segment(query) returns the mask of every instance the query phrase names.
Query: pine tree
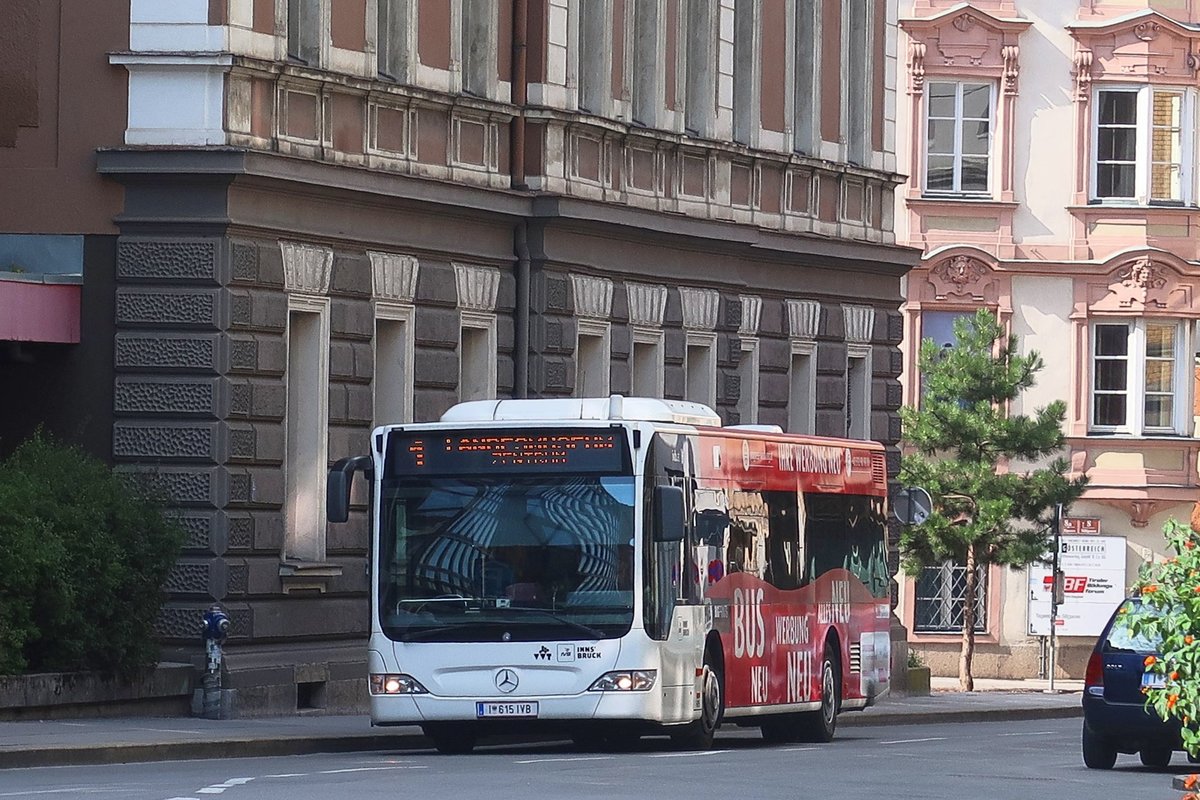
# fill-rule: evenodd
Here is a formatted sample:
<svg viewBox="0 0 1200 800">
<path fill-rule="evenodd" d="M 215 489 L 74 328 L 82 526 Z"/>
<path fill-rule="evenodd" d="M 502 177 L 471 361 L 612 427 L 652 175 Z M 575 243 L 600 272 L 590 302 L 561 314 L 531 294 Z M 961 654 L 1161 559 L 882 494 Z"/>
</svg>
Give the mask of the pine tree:
<svg viewBox="0 0 1200 800">
<path fill-rule="evenodd" d="M 1045 466 L 1025 472 L 1013 471 L 1011 461 L 1039 462 L 1062 451 L 1065 402 L 1055 401 L 1030 416 L 1008 414 L 1009 405 L 1022 391 L 1031 387 L 1044 362 L 1038 353 L 1018 354 L 1016 336 L 1006 336 L 991 311 L 982 310 L 955 322 L 956 345 L 942 349 L 932 340 L 923 341 L 919 359 L 922 393 L 917 407 L 902 408 L 903 440 L 909 453 L 902 458 L 899 480 L 903 485 L 926 488 L 933 500 L 933 511 L 925 522 L 903 529 L 900 544 L 903 567 L 911 575 L 918 575 L 923 567 L 950 562 L 965 567 L 959 676 L 963 691 L 973 691 L 972 667 L 979 569 L 995 564 L 1018 569 L 1045 558 L 1051 547 L 1051 523 L 1056 503 L 1067 505 L 1084 490 L 1086 478 L 1068 478 L 1068 461 L 1059 454 Z"/>
</svg>

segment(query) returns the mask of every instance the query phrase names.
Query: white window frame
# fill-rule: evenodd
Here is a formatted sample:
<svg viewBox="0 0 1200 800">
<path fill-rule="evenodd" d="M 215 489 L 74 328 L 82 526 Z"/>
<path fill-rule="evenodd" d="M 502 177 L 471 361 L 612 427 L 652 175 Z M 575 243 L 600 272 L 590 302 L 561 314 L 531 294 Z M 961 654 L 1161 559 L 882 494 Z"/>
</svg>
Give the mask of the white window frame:
<svg viewBox="0 0 1200 800">
<path fill-rule="evenodd" d="M 716 402 L 716 352 L 717 338 L 715 333 L 688 331 L 686 335 L 684 367 L 684 400 L 696 402 L 715 408 Z M 699 377 L 704 381 L 702 392 L 693 391 L 693 380 Z M 693 351 L 704 351 L 702 355 L 696 360 L 702 363 L 693 363 Z M 703 370 L 703 376 L 698 376 L 694 373 Z"/>
<path fill-rule="evenodd" d="M 1176 86 L 1117 85 L 1100 86 L 1094 89 L 1092 118 L 1089 197 L 1091 202 L 1100 204 L 1144 206 L 1148 205 L 1189 206 L 1196 204 L 1195 165 L 1197 143 L 1196 130 L 1197 91 L 1186 87 Z M 1133 197 L 1100 197 L 1098 191 L 1100 116 L 1099 112 L 1101 95 L 1110 91 L 1136 94 L 1135 192 Z M 1153 96 L 1155 92 L 1182 94 L 1180 161 L 1180 200 L 1152 199 L 1152 134 Z"/>
<path fill-rule="evenodd" d="M 1089 433 L 1104 434 L 1121 434 L 1133 436 L 1176 435 L 1190 435 L 1193 427 L 1192 391 L 1195 348 L 1193 327 L 1188 321 L 1166 318 L 1128 318 L 1113 317 L 1094 319 L 1089 327 L 1088 411 Z M 1126 420 L 1122 425 L 1102 425 L 1096 423 L 1096 363 L 1098 359 L 1096 342 L 1099 326 L 1125 326 L 1128 332 L 1126 384 L 1123 392 L 1126 398 Z M 1146 328 L 1148 324 L 1173 325 L 1176 329 L 1174 351 L 1173 390 L 1171 394 L 1174 400 L 1171 427 L 1149 427 L 1145 425 L 1146 384 L 1145 380 L 1146 354 Z M 1115 391 L 1102 393 L 1123 393 Z"/>
<path fill-rule="evenodd" d="M 461 401 L 497 399 L 497 316 L 492 313 L 469 311 L 460 311 L 460 326 L 458 348 L 459 368 L 458 399 Z M 471 368 L 467 363 L 463 332 L 468 330 L 481 330 L 485 332 L 487 353 L 488 357 L 481 360 L 485 365 L 482 379 L 483 385 L 480 391 L 464 392 L 464 387 L 476 387 L 480 382 L 479 371 Z"/>
<path fill-rule="evenodd" d="M 664 349 L 664 335 L 661 329 L 632 329 L 630 356 L 630 378 L 631 394 L 637 396 L 645 396 L 645 392 L 638 388 L 637 381 L 640 366 L 636 357 L 637 345 L 651 346 L 654 353 L 654 362 L 650 366 L 653 373 L 654 392 L 650 396 L 661 399 L 664 395 L 665 380 Z"/>
<path fill-rule="evenodd" d="M 758 338 L 742 337 L 740 345 L 741 353 L 737 369 L 740 386 L 740 393 L 737 407 L 741 424 L 757 424 L 759 415 L 760 390 L 759 392 L 760 366 L 759 342 Z"/>
<path fill-rule="evenodd" d="M 575 397 L 605 397 L 610 394 L 611 382 L 611 324 L 606 321 L 587 319 L 578 319 L 577 324 L 576 349 L 576 377 L 574 391 Z M 594 392 L 587 392 L 583 377 L 584 370 L 583 339 L 599 339 L 601 348 L 599 388 Z M 598 365 L 590 365 L 591 369 Z"/>
<path fill-rule="evenodd" d="M 285 413 L 284 510 L 284 536 L 283 559 L 317 563 L 325 561 L 326 515 L 325 473 L 328 468 L 330 309 L 330 301 L 328 297 L 288 296 L 288 325 L 284 340 L 287 348 L 285 381 L 287 404 Z M 316 386 L 295 387 L 294 382 L 297 378 L 292 349 L 293 318 L 299 315 L 316 316 L 318 328 L 318 340 L 311 344 L 317 351 L 315 370 Z M 305 401 L 301 409 L 295 399 Z"/>
<path fill-rule="evenodd" d="M 374 357 L 374 369 L 372 379 L 373 414 L 374 426 L 392 423 L 413 421 L 415 339 L 414 332 L 414 309 L 411 305 L 377 302 L 375 306 Z M 399 355 L 398 376 L 393 376 L 388 368 L 380 369 L 385 360 L 381 356 L 383 338 L 380 327 L 402 326 L 402 340 L 398 343 L 386 343 L 387 347 L 398 347 Z M 398 414 L 382 414 L 384 408 L 398 410 Z M 385 377 L 390 376 L 399 380 L 381 380 L 381 371 Z"/>
<path fill-rule="evenodd" d="M 814 434 L 816 430 L 816 342 L 809 340 L 794 340 L 791 343 L 788 377 L 788 431 L 792 433 Z M 797 371 L 797 363 L 801 364 L 801 370 Z"/>
<path fill-rule="evenodd" d="M 996 160 L 995 156 L 997 105 L 998 92 L 996 82 L 988 79 L 970 80 L 946 80 L 938 79 L 927 81 L 926 98 L 922 134 L 923 145 L 921 150 L 922 168 L 921 178 L 923 193 L 930 196 L 947 197 L 987 198 L 994 195 Z M 989 102 L 987 164 L 988 186 L 984 191 L 962 190 L 962 168 L 963 88 L 965 84 L 976 85 L 985 85 L 989 87 Z M 930 126 L 930 100 L 933 85 L 946 84 L 955 86 L 954 149 L 953 186 L 950 190 L 929 188 Z"/>
<path fill-rule="evenodd" d="M 849 438 L 866 439 L 870 438 L 872 405 L 871 398 L 872 375 L 871 362 L 871 346 L 867 344 L 858 344 L 852 343 L 847 345 L 847 367 L 846 371 L 847 391 L 845 412 L 846 420 L 846 434 Z M 859 399 L 859 407 L 852 407 L 851 400 L 856 394 Z M 855 374 L 856 361 L 859 373 Z"/>
</svg>

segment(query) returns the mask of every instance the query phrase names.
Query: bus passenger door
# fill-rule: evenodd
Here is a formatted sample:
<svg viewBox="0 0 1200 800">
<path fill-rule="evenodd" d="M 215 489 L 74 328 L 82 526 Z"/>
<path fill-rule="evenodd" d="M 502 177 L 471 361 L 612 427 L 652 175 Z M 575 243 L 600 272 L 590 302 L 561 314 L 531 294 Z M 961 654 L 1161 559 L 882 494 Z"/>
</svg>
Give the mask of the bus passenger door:
<svg viewBox="0 0 1200 800">
<path fill-rule="evenodd" d="M 707 632 L 707 621 L 701 593 L 702 579 L 696 559 L 697 545 L 695 529 L 696 497 L 695 471 L 686 437 L 680 436 L 677 440 L 682 448 L 665 443 L 660 435 L 655 461 L 660 468 L 655 479 L 655 485 L 671 487 L 682 493 L 683 503 L 682 536 L 672 541 L 654 541 L 649 552 L 654 580 L 650 590 L 659 609 L 658 639 L 663 642 L 660 652 L 660 666 L 663 691 L 663 722 L 690 721 L 699 712 L 699 671 L 703 663 L 704 645 Z"/>
</svg>

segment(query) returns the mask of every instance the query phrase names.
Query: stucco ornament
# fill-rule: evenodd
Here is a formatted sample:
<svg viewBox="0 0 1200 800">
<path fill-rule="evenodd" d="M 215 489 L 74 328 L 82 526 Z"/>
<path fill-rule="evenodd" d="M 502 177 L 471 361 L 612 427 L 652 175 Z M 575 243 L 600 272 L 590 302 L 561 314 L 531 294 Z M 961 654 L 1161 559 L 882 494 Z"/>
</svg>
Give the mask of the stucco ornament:
<svg viewBox="0 0 1200 800">
<path fill-rule="evenodd" d="M 924 62 L 926 51 L 926 43 L 917 41 L 910 41 L 908 51 L 909 57 L 908 61 L 910 82 L 910 93 L 918 94 L 923 93 L 925 73 Z"/>
<path fill-rule="evenodd" d="M 1157 38 L 1161 30 L 1161 26 L 1156 22 L 1152 21 L 1148 21 L 1138 24 L 1133 28 L 1133 32 L 1137 39 L 1147 42 L 1152 41 Z"/>
<path fill-rule="evenodd" d="M 1002 76 L 1003 89 L 1006 94 L 1013 95 L 1017 94 L 1017 81 L 1019 73 L 1019 47 L 1015 45 L 1005 45 L 1002 49 L 1002 56 L 1004 64 Z"/>
<path fill-rule="evenodd" d="M 970 66 L 980 66 L 990 49 L 995 57 L 991 32 L 971 13 L 963 13 L 953 19 L 950 28 L 941 28 L 938 38 L 938 48 L 943 58 L 944 66 L 960 65 L 960 60 L 965 60 Z"/>
<path fill-rule="evenodd" d="M 1074 61 L 1076 84 L 1076 101 L 1086 104 L 1090 97 L 1090 91 L 1092 80 L 1093 50 L 1080 48 L 1074 53 Z"/>
<path fill-rule="evenodd" d="M 1151 305 L 1164 305 L 1163 299 L 1157 297 L 1167 282 L 1162 273 L 1161 267 L 1157 266 L 1150 258 L 1141 258 L 1132 262 L 1118 272 L 1117 281 L 1111 288 L 1119 305 L 1123 307 L 1133 307 Z"/>
<path fill-rule="evenodd" d="M 977 300 L 982 300 L 983 296 L 979 282 L 988 272 L 988 268 L 978 259 L 965 255 L 957 255 L 943 261 L 930 271 L 930 282 L 934 287 L 936 299 L 944 299 L 949 296 L 968 297 Z"/>
</svg>

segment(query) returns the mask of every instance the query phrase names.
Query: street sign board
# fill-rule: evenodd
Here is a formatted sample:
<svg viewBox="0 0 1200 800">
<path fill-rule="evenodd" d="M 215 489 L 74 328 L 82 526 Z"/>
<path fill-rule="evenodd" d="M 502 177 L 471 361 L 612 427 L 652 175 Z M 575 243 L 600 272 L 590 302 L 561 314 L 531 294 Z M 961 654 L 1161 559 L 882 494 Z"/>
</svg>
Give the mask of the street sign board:
<svg viewBox="0 0 1200 800">
<path fill-rule="evenodd" d="M 1062 580 L 1063 601 L 1057 609 L 1056 636 L 1095 636 L 1099 634 L 1113 611 L 1126 595 L 1126 539 L 1122 537 L 1084 535 L 1060 537 L 1059 564 Z M 1029 567 L 1028 602 L 1028 621 L 1029 635 L 1048 636 L 1050 632 L 1051 602 L 1053 591 L 1053 580 L 1049 564 L 1034 564 Z"/>
<path fill-rule="evenodd" d="M 1101 531 L 1101 521 L 1099 518 L 1077 517 L 1063 517 L 1061 520 L 1061 527 L 1060 532 L 1064 535 L 1099 535 Z"/>
<path fill-rule="evenodd" d="M 925 489 L 918 487 L 901 487 L 891 497 L 892 512 L 898 522 L 905 525 L 918 525 L 926 521 L 932 512 L 933 504 L 929 494 Z"/>
</svg>

